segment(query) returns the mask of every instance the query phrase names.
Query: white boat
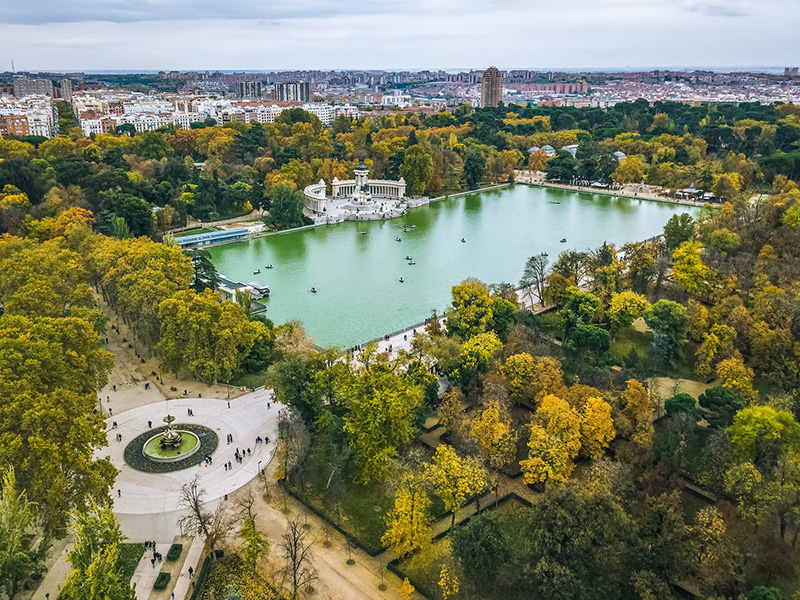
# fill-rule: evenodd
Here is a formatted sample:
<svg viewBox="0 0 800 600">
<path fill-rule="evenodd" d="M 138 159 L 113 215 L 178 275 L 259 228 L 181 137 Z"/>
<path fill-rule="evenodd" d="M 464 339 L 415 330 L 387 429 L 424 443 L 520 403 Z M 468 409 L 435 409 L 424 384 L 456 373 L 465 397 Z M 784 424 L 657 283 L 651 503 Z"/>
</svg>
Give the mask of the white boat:
<svg viewBox="0 0 800 600">
<path fill-rule="evenodd" d="M 261 273 L 260 269 L 258 269 L 253 271 L 253 274 L 259 274 Z"/>
<path fill-rule="evenodd" d="M 404 282 L 404 278 L 402 277 L 400 277 L 399 280 L 399 282 L 403 283 Z"/>
<path fill-rule="evenodd" d="M 317 293 L 317 289 L 314 287 L 310 288 L 310 290 L 312 293 Z"/>
</svg>

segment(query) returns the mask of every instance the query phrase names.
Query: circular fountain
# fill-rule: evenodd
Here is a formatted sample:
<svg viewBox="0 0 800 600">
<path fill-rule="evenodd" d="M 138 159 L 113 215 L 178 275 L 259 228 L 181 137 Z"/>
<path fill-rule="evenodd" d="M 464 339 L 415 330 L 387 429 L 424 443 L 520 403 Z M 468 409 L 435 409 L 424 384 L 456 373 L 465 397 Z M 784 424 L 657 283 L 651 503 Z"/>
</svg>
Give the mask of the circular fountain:
<svg viewBox="0 0 800 600">
<path fill-rule="evenodd" d="M 176 418 L 168 414 L 163 420 L 166 424 L 165 429 L 149 438 L 143 445 L 142 452 L 147 459 L 157 462 L 175 462 L 184 460 L 198 451 L 201 446 L 199 436 L 187 429 L 176 429 L 172 424 Z"/>
</svg>

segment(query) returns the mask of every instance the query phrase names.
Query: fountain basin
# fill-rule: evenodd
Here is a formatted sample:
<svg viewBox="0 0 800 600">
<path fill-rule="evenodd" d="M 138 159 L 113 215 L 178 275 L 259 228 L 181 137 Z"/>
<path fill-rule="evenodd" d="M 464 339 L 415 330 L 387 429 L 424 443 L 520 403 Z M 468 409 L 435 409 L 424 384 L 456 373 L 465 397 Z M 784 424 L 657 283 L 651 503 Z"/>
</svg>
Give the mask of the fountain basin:
<svg viewBox="0 0 800 600">
<path fill-rule="evenodd" d="M 179 446 L 162 448 L 161 441 L 164 436 L 164 432 L 156 434 L 149 438 L 145 443 L 142 449 L 142 453 L 146 459 L 158 462 L 167 463 L 180 461 L 191 456 L 200 449 L 200 438 L 194 433 L 184 429 L 180 429 L 176 431 L 181 434 L 181 441 Z"/>
</svg>

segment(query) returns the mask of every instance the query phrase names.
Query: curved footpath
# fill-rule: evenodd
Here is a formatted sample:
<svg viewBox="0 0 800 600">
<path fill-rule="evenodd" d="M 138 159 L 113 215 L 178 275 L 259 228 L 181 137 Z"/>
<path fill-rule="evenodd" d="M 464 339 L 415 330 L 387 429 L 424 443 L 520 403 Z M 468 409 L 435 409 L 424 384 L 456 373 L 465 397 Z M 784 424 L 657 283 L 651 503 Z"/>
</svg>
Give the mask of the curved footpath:
<svg viewBox="0 0 800 600">
<path fill-rule="evenodd" d="M 108 447 L 99 452 L 97 456 L 108 456 L 119 471 L 112 494 L 115 514 L 119 518 L 123 534 L 133 541 L 153 540 L 167 542 L 180 533 L 177 521 L 181 514 L 178 503 L 182 486 L 199 474 L 199 485 L 206 491 L 205 500 L 212 511 L 220 499 L 247 484 L 269 463 L 275 452 L 278 435 L 278 420 L 282 405 L 272 404 L 269 410 L 266 403 L 271 401 L 271 394 L 265 390 L 259 390 L 229 401 L 206 398 L 186 398 L 167 400 L 130 409 L 107 419 Z M 144 473 L 124 463 L 124 449 L 133 438 L 148 430 L 148 419 L 156 427 L 162 425 L 162 418 L 168 414 L 177 416 L 176 424 L 192 423 L 209 427 L 215 431 L 219 439 L 217 450 L 212 454 L 212 465 L 206 465 L 202 456 L 196 456 L 200 465 L 169 473 Z M 242 463 L 237 463 L 234 456 L 237 448 L 244 451 L 246 455 Z M 256 444 L 257 436 L 270 438 L 270 443 Z M 233 434 L 233 443 L 227 443 L 227 434 Z M 232 466 L 229 471 L 224 467 L 229 460 Z M 122 435 L 121 442 L 116 440 L 117 433 Z M 189 407 L 194 416 L 188 416 Z M 246 456 L 248 447 L 252 453 Z"/>
</svg>

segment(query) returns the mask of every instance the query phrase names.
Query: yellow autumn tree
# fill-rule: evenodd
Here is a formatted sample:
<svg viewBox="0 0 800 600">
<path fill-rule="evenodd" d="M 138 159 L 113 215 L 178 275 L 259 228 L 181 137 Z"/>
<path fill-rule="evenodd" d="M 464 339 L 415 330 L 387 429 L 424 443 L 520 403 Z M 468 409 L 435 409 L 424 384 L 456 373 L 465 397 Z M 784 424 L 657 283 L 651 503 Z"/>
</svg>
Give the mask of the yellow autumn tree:
<svg viewBox="0 0 800 600">
<path fill-rule="evenodd" d="M 431 518 L 429 513 L 431 502 L 424 488 L 422 479 L 410 474 L 405 476 L 395 495 L 394 509 L 387 515 L 386 522 L 387 528 L 382 538 L 383 545 L 393 550 L 398 557 L 406 556 L 429 541 L 431 536 L 430 529 Z"/>
<path fill-rule="evenodd" d="M 446 510 L 452 513 L 452 522 L 455 523 L 455 514 L 460 511 L 470 496 L 478 495 L 485 490 L 488 485 L 488 479 L 486 471 L 480 462 L 476 457 L 460 457 L 450 445 L 442 444 L 437 448 L 431 463 L 427 464 L 425 470 L 426 478 L 431 485 L 436 495 L 442 502 Z"/>
<path fill-rule="evenodd" d="M 407 576 L 403 581 L 398 589 L 404 600 L 411 600 L 415 591 L 414 587 L 409 580 Z"/>
<path fill-rule="evenodd" d="M 599 397 L 591 397 L 586 402 L 581 417 L 580 431 L 581 443 L 581 453 L 592 460 L 600 458 L 616 435 L 613 420 L 611 416 L 611 406 Z"/>
<path fill-rule="evenodd" d="M 457 594 L 460 589 L 460 583 L 458 578 L 454 571 L 446 564 L 441 564 L 439 579 L 438 583 L 442 597 L 446 599 Z"/>
<path fill-rule="evenodd" d="M 732 357 L 722 361 L 717 366 L 717 373 L 722 386 L 731 389 L 736 392 L 743 401 L 747 404 L 751 404 L 756 400 L 758 395 L 757 391 L 753 389 L 753 370 L 745 365 L 741 356 L 737 350 Z"/>
<path fill-rule="evenodd" d="M 629 290 L 612 295 L 606 314 L 611 324 L 613 334 L 623 328 L 630 327 L 635 320 L 642 316 L 649 304 L 644 295 Z"/>
<path fill-rule="evenodd" d="M 654 431 L 653 423 L 655 415 L 655 411 L 648 392 L 640 382 L 635 380 L 627 380 L 626 388 L 622 395 L 623 399 L 625 416 L 629 419 L 631 426 L 631 440 L 648 447 L 652 442 Z"/>
<path fill-rule="evenodd" d="M 509 357 L 501 368 L 501 372 L 506 380 L 511 398 L 518 402 L 527 402 L 532 403 L 540 401 L 546 394 L 559 394 L 564 390 L 563 375 L 560 362 L 552 357 L 534 357 L 527 353 L 519 353 Z"/>
<path fill-rule="evenodd" d="M 454 388 L 442 394 L 438 409 L 438 423 L 448 432 L 454 432 L 459 430 L 463 419 L 461 402 L 462 394 L 458 389 Z"/>
<path fill-rule="evenodd" d="M 549 481 L 563 482 L 568 479 L 574 468 L 574 459 L 581 449 L 581 416 L 565 401 L 552 394 L 544 397 L 530 424 L 529 458 L 520 462 L 526 483 L 545 483 Z"/>
<path fill-rule="evenodd" d="M 642 159 L 638 156 L 632 155 L 625 158 L 611 175 L 612 180 L 617 184 L 640 182 L 644 179 L 645 165 Z"/>
<path fill-rule="evenodd" d="M 725 359 L 730 358 L 734 351 L 734 347 L 733 343 L 736 336 L 736 331 L 730 326 L 723 324 L 714 324 L 709 331 L 704 334 L 702 343 L 698 348 L 695 355 L 696 359 L 695 371 L 698 377 L 704 379 L 710 376 L 715 363 Z"/>
<path fill-rule="evenodd" d="M 696 241 L 685 241 L 673 252 L 673 276 L 676 282 L 692 296 L 701 297 L 708 295 L 714 274 L 714 271 L 705 264 L 702 259 L 702 245 Z"/>
<path fill-rule="evenodd" d="M 470 429 L 472 436 L 476 438 L 482 455 L 493 468 L 499 468 L 513 460 L 516 450 L 517 434 L 511 427 L 511 419 L 507 407 L 499 400 L 493 400 L 488 402 L 478 418 L 472 421 Z"/>
</svg>

